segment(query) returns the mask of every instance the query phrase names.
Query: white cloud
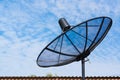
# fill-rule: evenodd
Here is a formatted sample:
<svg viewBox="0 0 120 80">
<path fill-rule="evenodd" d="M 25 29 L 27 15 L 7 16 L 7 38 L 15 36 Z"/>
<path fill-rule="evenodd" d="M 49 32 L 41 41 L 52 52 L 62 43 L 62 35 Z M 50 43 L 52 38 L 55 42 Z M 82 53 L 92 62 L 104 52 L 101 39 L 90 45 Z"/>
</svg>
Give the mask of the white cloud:
<svg viewBox="0 0 120 80">
<path fill-rule="evenodd" d="M 60 17 L 65 17 L 70 23 L 70 24 L 74 25 L 82 21 L 98 16 L 110 16 L 113 20 L 114 22 L 112 27 L 110 31 L 105 39 L 94 51 L 90 56 L 90 60 L 91 58 L 92 64 L 86 66 L 87 70 L 87 75 L 112 75 L 114 72 L 113 76 L 119 73 L 119 66 L 120 68 L 119 62 L 120 58 L 119 51 L 120 53 L 119 46 L 120 43 L 119 38 L 119 33 L 120 35 L 119 28 L 119 16 L 120 11 L 119 2 L 118 0 L 114 1 L 106 0 L 107 1 L 102 0 L 98 1 L 94 0 L 95 1 L 87 0 L 63 0 L 59 1 L 55 0 L 45 1 L 38 0 L 31 2 L 21 0 L 23 1 L 9 2 L 3 1 L 3 3 L 0 3 L 0 31 L 4 31 L 3 32 L 0 36 L 0 57 L 1 55 L 0 62 L 0 75 L 26 75 L 33 74 L 40 75 L 44 74 L 44 76 L 47 72 L 51 72 L 56 73 L 60 75 L 79 75 L 80 72 L 77 70 L 81 67 L 79 67 L 79 64 L 75 63 L 58 68 L 42 69 L 38 67 L 35 61 L 40 51 L 53 39 L 58 35 L 61 33 L 60 27 L 59 26 L 57 22 Z M 108 66 L 107 68 L 108 64 L 110 66 L 108 71 Z M 72 68 L 76 68 L 74 70 L 70 69 Z M 114 65 L 111 64 L 112 61 Z M 101 69 L 103 70 L 101 73 Z M 65 72 L 65 70 L 67 71 L 69 72 Z M 99 67 L 102 66 L 103 68 Z M 57 71 L 54 70 L 56 69 Z"/>
</svg>

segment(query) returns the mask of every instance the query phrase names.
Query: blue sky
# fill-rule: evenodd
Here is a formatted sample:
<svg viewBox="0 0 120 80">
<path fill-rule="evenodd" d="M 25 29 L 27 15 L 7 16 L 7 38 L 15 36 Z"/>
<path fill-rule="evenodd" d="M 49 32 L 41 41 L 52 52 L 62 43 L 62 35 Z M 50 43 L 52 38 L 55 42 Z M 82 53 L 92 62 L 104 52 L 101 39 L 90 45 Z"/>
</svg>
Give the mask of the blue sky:
<svg viewBox="0 0 120 80">
<path fill-rule="evenodd" d="M 119 29 L 120 21 L 120 0 L 67 0 L 0 0 L 0 76 L 27 76 L 31 75 L 44 76 L 48 73 L 51 73 L 56 74 L 60 76 L 80 76 L 81 74 L 81 62 L 75 62 L 65 66 L 50 68 L 41 68 L 37 66 L 36 61 L 37 57 L 42 49 L 51 41 L 57 36 L 61 33 L 61 30 L 58 23 L 59 18 L 64 17 L 66 18 L 68 22 L 72 25 L 75 25 L 83 21 L 96 17 L 103 16 L 107 16 L 112 18 L 113 20 L 113 24 L 111 29 L 108 34 L 99 46 L 93 51 L 89 57 L 90 61 L 86 63 L 86 76 L 120 76 L 120 27 Z"/>
</svg>

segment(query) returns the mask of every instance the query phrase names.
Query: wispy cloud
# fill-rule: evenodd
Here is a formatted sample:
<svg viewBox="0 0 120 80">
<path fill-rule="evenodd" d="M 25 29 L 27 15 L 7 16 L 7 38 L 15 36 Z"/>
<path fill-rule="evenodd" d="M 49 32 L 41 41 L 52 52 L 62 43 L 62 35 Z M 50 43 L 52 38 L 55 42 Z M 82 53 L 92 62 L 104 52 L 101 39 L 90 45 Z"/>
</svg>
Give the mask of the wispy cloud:
<svg viewBox="0 0 120 80">
<path fill-rule="evenodd" d="M 115 75 L 120 73 L 119 69 L 120 57 L 119 53 L 120 51 L 119 47 L 120 43 L 119 38 L 120 33 L 119 28 L 120 22 L 119 24 L 120 18 L 120 7 L 119 5 L 120 1 L 118 0 L 113 1 L 109 0 L 103 1 L 105 0 L 96 1 L 98 0 L 59 0 L 61 1 L 53 0 L 32 0 L 23 0 L 17 1 L 19 0 L 13 1 L 1 0 L 0 3 L 0 75 L 26 75 L 33 74 L 40 75 L 47 74 L 47 72 L 51 72 L 55 73 L 59 75 L 79 75 L 80 72 L 75 68 L 79 68 L 79 63 L 74 63 L 58 68 L 43 69 L 38 67 L 37 68 L 36 59 L 40 51 L 53 39 L 58 35 L 61 33 L 60 27 L 59 27 L 58 23 L 58 19 L 62 17 L 65 17 L 71 25 L 75 25 L 81 22 L 94 17 L 101 16 L 108 16 L 112 18 L 113 20 L 113 25 L 110 31 L 107 36 L 103 41 L 92 53 L 89 57 L 92 63 L 93 64 L 87 64 L 87 75 L 92 75 L 90 74 L 93 70 L 93 75 L 105 75 L 103 74 L 111 75 Z M 101 74 L 97 72 L 101 72 L 101 68 L 103 70 Z M 66 70 L 70 72 L 67 72 L 67 73 L 63 70 Z M 109 66 L 109 70 L 107 70 L 108 68 L 108 64 Z M 103 66 L 103 68 L 99 67 L 99 66 Z M 71 66 L 73 70 L 72 72 L 71 70 Z M 110 64 L 113 63 L 114 65 Z"/>
</svg>

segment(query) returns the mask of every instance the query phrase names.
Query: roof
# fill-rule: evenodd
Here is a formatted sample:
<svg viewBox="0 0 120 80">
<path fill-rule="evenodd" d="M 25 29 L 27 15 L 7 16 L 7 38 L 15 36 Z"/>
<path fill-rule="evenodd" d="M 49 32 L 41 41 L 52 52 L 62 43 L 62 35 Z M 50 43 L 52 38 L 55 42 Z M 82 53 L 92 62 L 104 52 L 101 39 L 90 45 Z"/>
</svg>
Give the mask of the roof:
<svg viewBox="0 0 120 80">
<path fill-rule="evenodd" d="M 21 77 L 23 76 L 19 77 L 10 77 L 2 76 L 1 78 L 0 76 L 0 80 L 81 80 L 81 77 Z M 119 76 L 115 77 L 110 76 L 108 77 L 86 77 L 86 80 L 120 80 L 120 77 Z"/>
</svg>

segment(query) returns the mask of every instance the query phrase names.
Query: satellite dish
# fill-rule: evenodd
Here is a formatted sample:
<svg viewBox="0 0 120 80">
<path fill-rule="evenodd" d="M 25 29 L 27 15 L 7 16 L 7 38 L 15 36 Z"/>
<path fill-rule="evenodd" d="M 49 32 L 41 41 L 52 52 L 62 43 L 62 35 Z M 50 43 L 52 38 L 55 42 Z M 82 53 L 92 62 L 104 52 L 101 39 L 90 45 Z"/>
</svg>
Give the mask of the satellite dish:
<svg viewBox="0 0 120 80">
<path fill-rule="evenodd" d="M 112 23 L 112 19 L 108 17 L 96 17 L 98 18 L 94 18 L 81 23 L 73 27 L 69 25 L 67 21 L 63 18 L 60 19 L 59 22 L 61 28 L 63 32 L 62 34 L 61 34 L 57 37 L 44 48 L 39 55 L 37 59 L 37 62 L 38 66 L 43 67 L 47 67 L 60 66 L 68 64 L 75 61 L 80 61 L 81 59 L 82 65 L 82 79 L 85 80 L 85 59 L 95 48 L 103 39 L 106 35 L 111 27 Z"/>
</svg>

